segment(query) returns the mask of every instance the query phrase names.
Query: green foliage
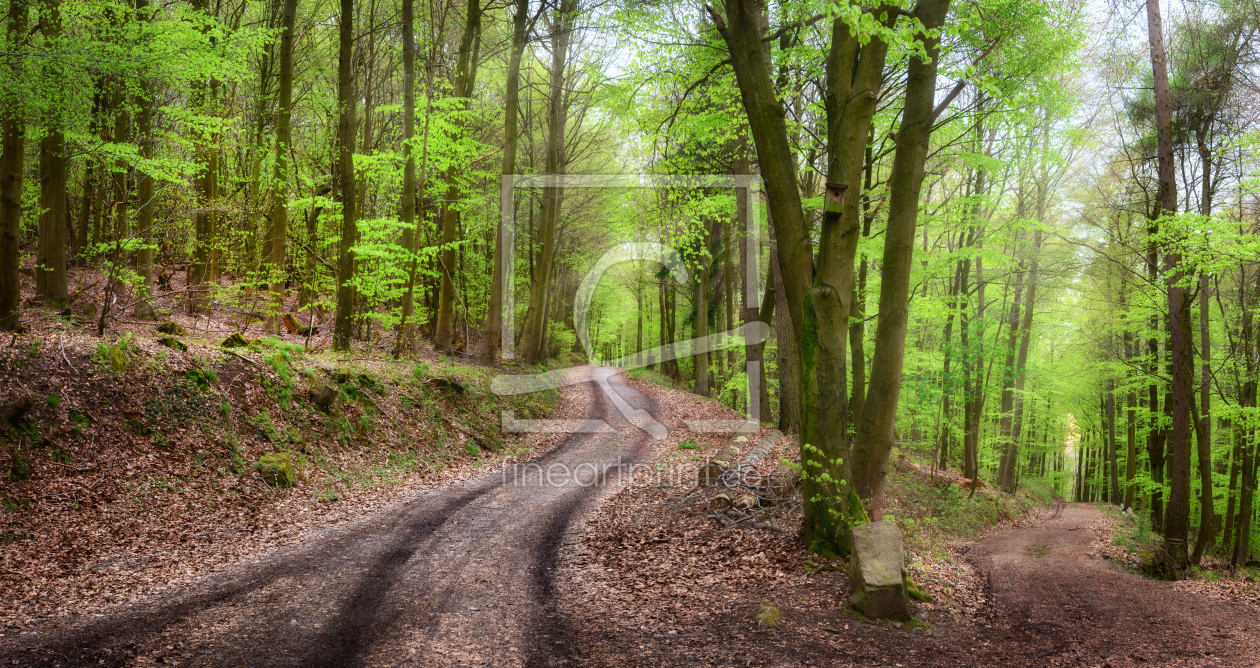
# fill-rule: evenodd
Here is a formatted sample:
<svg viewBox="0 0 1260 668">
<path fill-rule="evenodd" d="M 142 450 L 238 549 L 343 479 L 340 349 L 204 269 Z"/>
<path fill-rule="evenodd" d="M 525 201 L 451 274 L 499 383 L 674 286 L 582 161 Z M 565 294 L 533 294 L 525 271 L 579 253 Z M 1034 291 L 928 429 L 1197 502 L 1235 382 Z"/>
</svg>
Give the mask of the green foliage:
<svg viewBox="0 0 1260 668">
<path fill-rule="evenodd" d="M 754 616 L 755 621 L 769 628 L 775 628 L 783 622 L 784 615 L 781 609 L 768 603 L 767 599 L 762 599 Z"/>
<path fill-rule="evenodd" d="M 55 409 L 59 406 L 61 399 L 60 395 L 54 394 L 49 394 L 46 399 L 48 406 Z"/>
<path fill-rule="evenodd" d="M 30 474 L 30 466 L 27 457 L 24 452 L 14 451 L 11 455 L 11 462 L 6 474 L 7 479 L 11 482 L 19 482 L 28 478 Z"/>
<path fill-rule="evenodd" d="M 139 356 L 141 350 L 133 343 L 131 333 L 125 333 L 113 343 L 100 343 L 92 358 L 93 362 L 106 368 L 114 374 L 123 374 L 129 369 L 135 358 Z"/>
<path fill-rule="evenodd" d="M 816 537 L 827 541 L 808 546 L 811 551 L 826 556 L 837 547 L 843 548 L 849 544 L 849 533 L 853 527 L 870 521 L 855 491 L 850 488 L 847 480 L 835 478 L 830 470 L 841 470 L 844 463 L 842 458 L 828 459 L 820 448 L 809 444 L 802 444 L 802 465 L 792 464 L 801 471 L 802 482 L 811 482 L 816 493 L 808 500 L 822 509 L 827 516 L 826 521 L 821 523 L 830 535 Z"/>
<path fill-rule="evenodd" d="M 289 453 L 281 452 L 269 452 L 262 454 L 257 464 L 257 468 L 270 487 L 286 488 L 291 487 L 296 483 L 296 473 Z"/>
</svg>

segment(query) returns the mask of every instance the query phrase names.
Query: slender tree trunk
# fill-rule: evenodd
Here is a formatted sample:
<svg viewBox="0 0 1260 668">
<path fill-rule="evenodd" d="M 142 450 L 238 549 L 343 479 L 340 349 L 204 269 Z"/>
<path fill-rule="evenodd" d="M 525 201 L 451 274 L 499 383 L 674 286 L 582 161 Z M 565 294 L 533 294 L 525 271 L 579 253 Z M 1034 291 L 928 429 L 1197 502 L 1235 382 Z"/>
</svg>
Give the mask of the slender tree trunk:
<svg viewBox="0 0 1260 668">
<path fill-rule="evenodd" d="M 80 223 L 76 230 L 76 235 L 73 252 L 77 262 L 79 258 L 85 258 L 88 254 L 93 207 L 94 189 L 94 163 L 88 162 L 85 168 L 85 173 L 83 182 L 80 215 Z"/>
<path fill-rule="evenodd" d="M 273 303 L 267 314 L 266 326 L 269 331 L 280 332 L 282 328 L 281 315 L 284 309 L 285 293 L 285 274 L 288 224 L 288 189 L 289 173 L 288 158 L 291 140 L 291 132 L 294 28 L 297 0 L 281 0 L 283 4 L 281 12 L 280 36 L 278 110 L 276 129 L 276 141 L 270 215 L 270 254 L 269 258 L 270 290 L 273 296 Z"/>
<path fill-rule="evenodd" d="M 340 0 L 338 76 L 338 163 L 342 216 L 338 258 L 337 299 L 333 344 L 334 350 L 343 351 L 349 350 L 353 326 L 353 304 L 354 254 L 352 250 L 357 230 L 355 200 L 355 176 L 353 162 L 355 138 L 355 117 L 356 97 L 354 91 L 352 54 L 354 39 L 354 0 Z"/>
<path fill-rule="evenodd" d="M 886 468 L 893 444 L 896 412 L 901 385 L 909 309 L 908 303 L 918 209 L 925 164 L 935 113 L 935 95 L 940 44 L 938 37 L 923 40 L 927 60 L 910 57 L 902 120 L 895 142 L 896 149 L 890 176 L 889 208 L 882 263 L 879 309 L 867 402 L 857 424 L 853 455 L 854 484 L 859 495 L 866 500 L 881 496 L 886 474 Z M 914 11 L 928 31 L 943 26 L 950 0 L 921 0 Z"/>
<path fill-rule="evenodd" d="M 459 217 L 460 213 L 457 204 L 461 199 L 457 167 L 453 165 L 447 168 L 445 183 L 446 189 L 442 218 L 441 250 L 438 257 L 439 261 L 440 284 L 437 316 L 434 335 L 434 349 L 443 352 L 451 350 L 455 345 L 454 321 L 456 245 L 458 241 Z M 479 54 L 482 8 L 479 0 L 469 0 L 466 6 L 465 25 L 458 53 L 457 67 L 452 96 L 461 99 L 465 109 L 474 90 Z M 456 134 L 463 133 L 464 121 L 462 115 L 452 122 Z"/>
<path fill-rule="evenodd" d="M 154 193 L 155 186 L 153 174 L 139 173 L 136 185 L 137 190 L 136 235 L 142 246 L 136 251 L 136 265 L 140 280 L 136 288 L 136 302 L 133 309 L 133 317 L 150 320 L 156 316 L 151 300 L 155 290 L 154 269 L 154 222 L 156 205 Z M 153 96 L 150 83 L 146 81 L 141 84 L 137 102 L 137 138 L 140 158 L 146 160 L 152 157 L 154 143 L 153 130 Z M 151 18 L 147 11 L 145 0 L 137 3 L 138 9 L 145 12 L 147 21 Z"/>
<path fill-rule="evenodd" d="M 25 146 L 25 123 L 23 107 L 18 100 L 5 100 L 0 107 L 0 328 L 11 332 L 18 327 L 20 312 L 20 243 L 22 200 L 22 186 Z M 16 43 L 26 30 L 29 0 L 9 0 L 6 20 L 7 38 L 10 43 Z M 12 60 L 10 66 L 16 79 L 19 63 Z"/>
<path fill-rule="evenodd" d="M 61 110 L 54 108 L 45 117 L 46 126 L 44 135 L 40 143 L 40 167 L 41 207 L 44 211 L 40 217 L 35 273 L 36 297 L 52 306 L 60 306 L 68 299 L 68 289 L 66 263 L 66 231 L 68 211 L 66 205 L 66 142 L 62 129 Z M 44 40 L 53 48 L 58 48 L 61 36 L 60 0 L 43 0 L 44 10 L 41 14 L 40 26 Z M 62 79 L 61 67 L 55 59 L 44 64 L 43 74 L 49 81 Z"/>
<path fill-rule="evenodd" d="M 1217 516 L 1215 512 L 1213 480 L 1210 404 L 1211 359 L 1210 314 L 1209 304 L 1210 286 L 1207 274 L 1201 274 L 1199 290 L 1200 322 L 1200 354 L 1202 361 L 1200 381 L 1200 406 L 1196 429 L 1196 451 L 1200 476 L 1200 521 L 1191 561 L 1197 565 L 1215 537 Z"/>
<path fill-rule="evenodd" d="M 545 168 L 547 174 L 560 175 L 565 171 L 565 116 L 564 73 L 568 63 L 568 51 L 577 8 L 577 0 L 562 0 L 554 12 L 551 25 L 551 43 L 552 59 L 550 71 L 547 129 L 547 148 Z M 526 359 L 531 364 L 539 362 L 543 354 L 543 340 L 547 330 L 546 313 L 542 307 L 547 295 L 555 251 L 555 234 L 563 204 L 564 188 L 549 183 L 543 189 L 541 220 L 538 233 L 540 250 L 530 295 L 529 318 L 526 330 L 524 348 Z"/>
<path fill-rule="evenodd" d="M 1129 410 L 1125 412 L 1128 417 L 1128 448 L 1125 452 L 1124 491 L 1124 508 L 1133 508 L 1134 495 L 1137 491 L 1133 480 L 1138 471 L 1138 395 L 1129 384 Z M 1132 331 L 1124 331 L 1124 353 L 1126 358 L 1133 359 L 1137 351 L 1134 348 Z"/>
<path fill-rule="evenodd" d="M 501 175 L 506 176 L 514 174 L 518 141 L 519 75 L 522 56 L 527 42 L 528 0 L 515 0 L 515 10 L 513 14 L 513 36 L 505 79 L 505 141 Z M 496 360 L 502 335 L 503 309 L 504 294 L 513 268 L 508 264 L 512 249 L 505 247 L 507 235 L 504 217 L 500 214 L 496 230 L 493 271 L 486 329 L 479 355 L 481 363 L 490 364 Z M 502 207 L 505 212 L 514 196 L 513 189 L 505 187 L 501 191 Z"/>
<path fill-rule="evenodd" d="M 1240 460 L 1242 456 L 1243 440 L 1243 428 L 1238 424 L 1227 423 L 1223 420 L 1223 426 L 1232 431 L 1233 446 L 1229 464 L 1229 483 L 1227 497 L 1227 505 L 1223 528 L 1223 535 L 1221 544 L 1225 549 L 1232 546 L 1232 534 L 1236 507 Z"/>
<path fill-rule="evenodd" d="M 948 466 L 948 461 L 953 430 L 953 422 L 955 409 L 951 402 L 954 392 L 954 384 L 951 369 L 953 353 L 953 333 L 954 321 L 958 311 L 958 295 L 961 279 L 961 261 L 955 265 L 955 271 L 950 286 L 949 301 L 950 309 L 947 315 L 942 341 L 943 354 L 942 387 L 942 423 L 938 439 L 938 469 L 945 470 Z"/>
<path fill-rule="evenodd" d="M 1022 264 L 1016 270 L 1013 293 L 1008 319 L 1009 331 L 1004 365 L 999 424 L 1002 446 L 998 477 L 1002 489 L 1010 493 L 1014 491 L 1014 469 L 1017 463 L 1017 455 L 1018 449 L 1014 439 L 1013 427 L 1015 403 L 1016 360 L 1020 329 L 1024 274 Z"/>
<path fill-rule="evenodd" d="M 1118 446 L 1116 436 L 1115 381 L 1110 379 L 1107 383 L 1106 398 L 1106 403 L 1108 426 L 1109 458 L 1111 483 L 1109 500 L 1114 504 L 1118 505 L 1122 503 L 1119 485 L 1118 452 Z"/>
<path fill-rule="evenodd" d="M 1178 563 L 1187 564 L 1189 555 L 1187 550 L 1189 499 L 1190 380 L 1189 375 L 1189 303 L 1185 289 L 1181 285 L 1180 254 L 1173 246 L 1165 253 L 1164 263 L 1167 285 L 1170 338 L 1170 362 L 1172 374 L 1172 428 L 1171 439 L 1172 461 L 1170 497 L 1164 524 L 1165 549 Z M 1148 35 L 1153 74 L 1158 151 L 1159 207 L 1155 218 L 1176 213 L 1176 185 L 1174 173 L 1171 104 L 1159 0 L 1147 0 Z"/>
<path fill-rule="evenodd" d="M 696 273 L 698 279 L 694 286 L 694 302 L 696 310 L 694 325 L 696 338 L 706 338 L 709 334 L 709 297 L 711 256 L 702 256 L 698 259 L 701 265 Z M 701 396 L 709 396 L 709 353 L 701 352 L 693 356 L 693 392 Z M 704 223 L 705 229 L 701 240 L 707 250 L 711 245 L 709 241 L 712 237 L 713 220 L 706 217 Z"/>
</svg>

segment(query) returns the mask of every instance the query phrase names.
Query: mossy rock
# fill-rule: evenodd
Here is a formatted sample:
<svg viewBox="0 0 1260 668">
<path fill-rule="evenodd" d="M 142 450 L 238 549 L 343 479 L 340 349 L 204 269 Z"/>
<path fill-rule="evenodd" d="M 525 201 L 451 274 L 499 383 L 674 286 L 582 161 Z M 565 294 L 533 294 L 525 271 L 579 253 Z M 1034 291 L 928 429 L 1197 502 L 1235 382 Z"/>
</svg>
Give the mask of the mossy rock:
<svg viewBox="0 0 1260 668">
<path fill-rule="evenodd" d="M 268 485 L 275 487 L 286 488 L 293 487 L 295 483 L 295 471 L 289 453 L 268 452 L 262 455 L 257 464 L 257 468 Z"/>
<path fill-rule="evenodd" d="M 183 336 L 187 334 L 186 330 L 176 322 L 169 321 L 158 324 L 157 331 L 161 333 L 176 336 Z"/>
<path fill-rule="evenodd" d="M 81 314 L 88 317 L 94 317 L 97 313 L 97 309 L 94 303 L 86 303 L 80 307 L 80 312 Z"/>
<path fill-rule="evenodd" d="M 1176 581 L 1185 579 L 1185 574 L 1177 563 L 1166 550 L 1161 547 L 1156 549 L 1153 553 L 1144 551 L 1141 555 L 1139 568 L 1143 574 L 1152 579 L 1168 581 Z"/>
<path fill-rule="evenodd" d="M 934 603 L 935 601 L 933 596 L 914 582 L 907 576 L 903 576 L 903 583 L 907 596 L 911 599 L 926 603 Z"/>
<path fill-rule="evenodd" d="M 156 341 L 161 345 L 183 352 L 187 350 L 187 346 L 180 340 L 171 336 L 163 336 Z"/>
<path fill-rule="evenodd" d="M 217 375 L 212 372 L 199 368 L 192 368 L 184 371 L 183 374 L 186 379 L 203 391 L 207 391 L 217 380 Z"/>
<path fill-rule="evenodd" d="M 355 381 L 360 387 L 371 391 L 379 395 L 384 394 L 385 390 L 384 386 L 375 378 L 368 374 L 361 373 L 356 375 Z"/>
<path fill-rule="evenodd" d="M 225 348 L 247 347 L 248 346 L 255 342 L 255 341 L 246 338 L 238 332 L 234 332 L 223 341 L 220 345 Z"/>
<path fill-rule="evenodd" d="M 155 315 L 161 317 L 169 317 L 173 314 L 171 311 L 164 309 L 155 309 L 154 312 Z"/>
</svg>

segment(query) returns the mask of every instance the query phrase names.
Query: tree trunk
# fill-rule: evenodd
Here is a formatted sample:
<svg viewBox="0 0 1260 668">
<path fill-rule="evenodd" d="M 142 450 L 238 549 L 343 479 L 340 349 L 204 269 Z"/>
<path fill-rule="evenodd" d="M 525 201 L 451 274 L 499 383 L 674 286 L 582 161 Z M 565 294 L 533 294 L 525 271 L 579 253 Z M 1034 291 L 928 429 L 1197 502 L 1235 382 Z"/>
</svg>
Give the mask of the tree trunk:
<svg viewBox="0 0 1260 668">
<path fill-rule="evenodd" d="M 355 111 L 357 98 L 354 92 L 352 53 L 354 40 L 354 0 L 340 0 L 338 76 L 338 163 L 342 216 L 338 258 L 337 301 L 333 342 L 333 350 L 349 351 L 352 332 L 354 260 L 353 247 L 357 229 L 355 207 L 355 176 L 353 162 L 355 138 Z"/>
<path fill-rule="evenodd" d="M 1110 473 L 1110 492 L 1109 501 L 1114 504 L 1121 504 L 1121 498 L 1119 487 L 1118 450 L 1116 437 L 1115 380 L 1107 380 L 1106 401 Z"/>
<path fill-rule="evenodd" d="M 1233 445 L 1229 465 L 1229 483 L 1227 497 L 1227 505 L 1223 528 L 1223 535 L 1221 543 L 1223 547 L 1228 548 L 1232 546 L 1232 534 L 1236 507 L 1240 460 L 1242 456 L 1243 440 L 1243 426 L 1235 424 L 1227 424 L 1223 420 L 1223 426 L 1228 429 L 1232 429 L 1233 435 Z"/>
<path fill-rule="evenodd" d="M 535 365 L 542 359 L 544 336 L 547 330 L 546 313 L 543 307 L 548 293 L 554 259 L 556 229 L 562 208 L 564 188 L 550 183 L 543 188 L 543 197 L 538 235 L 540 248 L 530 293 L 530 301 L 524 346 L 526 361 Z M 564 72 L 567 65 L 569 45 L 577 8 L 577 0 L 562 0 L 553 15 L 550 34 L 552 57 L 550 72 L 547 131 L 547 148 L 545 168 L 547 174 L 560 175 L 565 171 L 565 135 Z"/>
<path fill-rule="evenodd" d="M 501 171 L 502 176 L 514 175 L 518 141 L 519 75 L 522 56 L 527 42 L 528 0 L 515 0 L 515 10 L 513 16 L 513 36 L 505 79 L 504 154 Z M 493 270 L 486 329 L 479 355 L 481 363 L 490 364 L 497 360 L 502 334 L 503 308 L 504 295 L 513 269 L 510 265 L 511 249 L 505 247 L 507 231 L 502 213 L 497 220 Z M 505 212 L 514 196 L 514 189 L 503 187 L 501 192 L 502 208 Z"/>
<path fill-rule="evenodd" d="M 895 142 L 896 149 L 890 176 L 889 207 L 882 263 L 879 311 L 867 402 L 857 422 L 854 450 L 854 483 L 860 496 L 869 499 L 880 496 L 885 481 L 887 464 L 893 443 L 896 412 L 903 376 L 902 372 L 909 311 L 908 303 L 918 209 L 925 164 L 935 113 L 935 94 L 940 43 L 938 37 L 923 40 L 927 59 L 910 58 L 902 120 Z M 929 31 L 943 26 L 950 0 L 923 0 L 916 5 L 915 13 Z"/>
<path fill-rule="evenodd" d="M 154 250 L 154 233 L 153 229 L 156 205 L 154 198 L 155 185 L 153 175 L 139 172 L 137 184 L 136 236 L 142 245 L 136 252 L 136 266 L 139 280 L 133 314 L 136 318 L 149 319 L 155 318 L 155 312 L 151 301 L 155 288 L 153 272 Z M 137 105 L 137 140 L 139 144 L 139 154 L 142 159 L 151 159 L 154 145 L 153 128 L 153 96 L 150 84 L 146 81 L 141 84 Z M 144 0 L 136 4 L 143 7 Z"/>
<path fill-rule="evenodd" d="M 283 6 L 281 10 L 279 68 L 278 113 L 276 127 L 276 141 L 270 215 L 270 252 L 269 261 L 270 288 L 273 298 L 273 303 L 267 314 L 266 327 L 269 331 L 278 333 L 282 330 L 281 315 L 284 309 L 285 293 L 285 274 L 288 224 L 288 206 L 287 199 L 289 175 L 288 160 L 291 137 L 294 25 L 296 12 L 296 0 L 282 0 Z"/>
<path fill-rule="evenodd" d="M 1125 411 L 1128 415 L 1128 448 L 1125 452 L 1124 491 L 1124 508 L 1133 508 L 1134 495 L 1137 491 L 1133 480 L 1138 471 L 1138 394 L 1133 391 L 1133 386 L 1129 387 L 1129 410 Z M 1134 349 L 1132 332 L 1124 331 L 1124 353 L 1126 358 L 1133 359 L 1138 351 Z"/>
<path fill-rule="evenodd" d="M 1164 523 L 1165 549 L 1179 563 L 1185 565 L 1189 557 L 1187 549 L 1189 501 L 1190 380 L 1189 375 L 1189 303 L 1184 287 L 1178 286 L 1181 280 L 1180 255 L 1175 246 L 1170 246 L 1163 259 L 1167 285 L 1170 338 L 1170 359 L 1172 383 L 1172 428 L 1171 439 L 1172 461 L 1170 497 Z M 1161 16 L 1158 0 L 1147 0 L 1148 36 L 1153 73 L 1158 154 L 1159 204 L 1155 218 L 1176 213 L 1176 185 L 1174 173 L 1171 105 Z"/>
<path fill-rule="evenodd" d="M 447 168 L 445 181 L 446 193 L 443 206 L 441 243 L 442 249 L 439 253 L 439 264 L 440 282 L 437 317 L 433 341 L 435 350 L 444 352 L 451 350 L 455 345 L 454 318 L 456 245 L 459 239 L 458 229 L 460 212 L 456 204 L 462 199 L 458 179 L 459 169 L 454 165 Z M 459 48 L 457 66 L 452 95 L 462 101 L 463 109 L 467 106 L 475 85 L 480 45 L 482 8 L 479 0 L 468 0 L 466 8 L 465 25 Z M 452 121 L 454 135 L 462 134 L 465 123 L 461 114 Z"/>
<path fill-rule="evenodd" d="M 47 127 L 40 143 L 40 183 L 42 212 L 40 219 L 35 271 L 36 297 L 51 306 L 60 307 L 68 298 L 66 259 L 66 230 L 68 213 L 66 203 L 66 141 L 62 130 L 61 109 L 53 108 L 45 117 Z M 52 49 L 58 48 L 61 37 L 61 22 L 59 0 L 44 0 L 44 11 L 40 21 L 42 36 Z M 50 81 L 61 80 L 61 67 L 55 59 L 43 65 L 43 75 Z"/>
<path fill-rule="evenodd" d="M 953 354 L 953 331 L 954 321 L 958 311 L 958 295 L 961 279 L 961 261 L 955 265 L 955 271 L 950 286 L 949 301 L 950 309 L 946 319 L 942 341 L 943 354 L 942 387 L 942 422 L 938 439 L 938 468 L 943 471 L 948 467 L 953 421 L 955 410 L 951 402 L 954 389 L 953 377 L 951 373 L 951 366 Z"/>
<path fill-rule="evenodd" d="M 18 327 L 20 312 L 20 242 L 22 203 L 22 186 L 25 146 L 25 122 L 22 105 L 16 100 L 6 100 L 0 111 L 0 328 L 11 332 Z M 26 30 L 29 0 L 10 0 L 6 18 L 7 38 L 10 43 L 17 42 Z M 20 65 L 14 60 L 8 65 L 16 79 Z"/>
<path fill-rule="evenodd" d="M 1014 469 L 1017 463 L 1017 446 L 1014 440 L 1013 427 L 1013 416 L 1015 408 L 1016 356 L 1020 330 L 1024 272 L 1022 264 L 1016 270 L 1011 305 L 1008 318 L 1009 331 L 1004 365 L 999 424 L 1002 446 L 1001 457 L 999 463 L 998 479 L 1003 490 L 1011 494 L 1014 490 L 1015 478 Z"/>
</svg>

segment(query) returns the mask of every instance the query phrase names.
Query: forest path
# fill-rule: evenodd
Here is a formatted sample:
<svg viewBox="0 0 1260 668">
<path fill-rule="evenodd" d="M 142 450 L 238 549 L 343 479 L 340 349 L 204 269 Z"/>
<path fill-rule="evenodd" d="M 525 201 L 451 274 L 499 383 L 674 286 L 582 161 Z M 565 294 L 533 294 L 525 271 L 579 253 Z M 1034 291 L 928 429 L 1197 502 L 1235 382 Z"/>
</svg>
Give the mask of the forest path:
<svg viewBox="0 0 1260 668">
<path fill-rule="evenodd" d="M 592 381 L 578 388 L 579 403 L 589 403 L 585 418 L 605 420 L 616 432 L 566 435 L 557 446 L 534 460 L 540 467 L 510 467 L 464 484 L 440 487 L 418 499 L 380 511 L 344 527 L 325 529 L 307 541 L 235 567 L 164 598 L 149 597 L 108 617 L 59 626 L 54 622 L 32 634 L 0 640 L 0 662 L 6 665 L 85 666 L 183 665 L 188 666 L 547 666 L 563 635 L 555 619 L 551 572 L 559 549 L 580 527 L 582 515 L 605 496 L 621 489 L 623 465 L 645 461 L 653 450 L 648 436 L 625 421 L 611 399 Z M 661 408 L 616 375 L 607 379 L 617 396 L 635 408 L 657 413 Z M 577 480 L 546 479 L 541 472 L 579 469 Z M 592 470 L 605 471 L 601 484 L 589 484 Z"/>
<path fill-rule="evenodd" d="M 1153 581 L 1125 571 L 1095 554 L 1094 544 L 1106 520 L 1097 506 L 1059 503 L 1041 522 L 978 542 L 966 556 L 988 577 L 993 605 L 990 629 L 978 628 L 972 643 L 956 637 L 974 657 L 969 665 L 1009 665 L 1024 659 L 1032 665 L 1143 666 L 1260 666 L 1260 625 L 1250 609 L 1178 589 L 1173 583 Z"/>
</svg>

